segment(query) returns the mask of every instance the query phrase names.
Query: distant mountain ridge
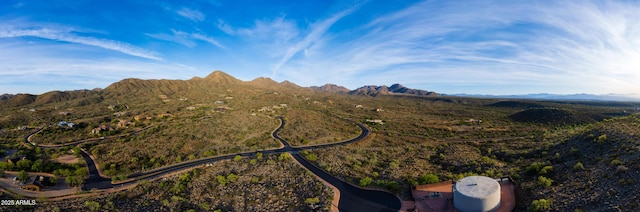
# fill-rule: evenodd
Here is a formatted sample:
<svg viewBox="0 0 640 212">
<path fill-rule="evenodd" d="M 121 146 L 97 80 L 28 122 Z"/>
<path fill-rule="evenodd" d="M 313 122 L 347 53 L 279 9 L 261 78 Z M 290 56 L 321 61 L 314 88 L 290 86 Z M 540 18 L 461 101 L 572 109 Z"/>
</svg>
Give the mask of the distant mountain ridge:
<svg viewBox="0 0 640 212">
<path fill-rule="evenodd" d="M 335 84 L 324 84 L 326 85 L 318 86 L 314 86 L 308 87 L 315 90 L 328 92 L 333 93 L 347 93 L 351 91 L 347 88 L 342 86 L 339 86 Z"/>
<path fill-rule="evenodd" d="M 348 93 L 352 95 L 365 95 L 369 96 L 388 95 L 395 95 L 400 94 L 407 95 L 430 96 L 440 96 L 439 94 L 431 91 L 422 90 L 418 89 L 414 89 L 408 88 L 399 84 L 394 84 L 388 88 L 386 85 L 378 86 L 371 85 L 367 86 L 364 86 L 349 92 Z"/>
<path fill-rule="evenodd" d="M 385 85 L 379 86 L 373 85 L 369 85 L 358 88 L 354 90 L 350 90 L 345 87 L 333 84 L 326 84 L 322 86 L 310 86 L 309 88 L 319 91 L 334 93 L 339 93 L 353 95 L 357 95 L 370 96 L 374 97 L 380 95 L 406 95 L 429 96 L 441 96 L 434 92 L 424 90 L 408 88 L 400 84 L 397 83 L 390 86 L 390 87 Z"/>
<path fill-rule="evenodd" d="M 496 98 L 519 99 L 547 100 L 574 100 L 597 101 L 640 101 L 640 95 L 634 94 L 606 94 L 602 95 L 588 94 L 559 94 L 540 93 L 536 94 L 510 95 L 493 95 L 471 94 L 446 94 L 452 96 L 468 97 L 483 98 Z"/>
<path fill-rule="evenodd" d="M 15 95 L 6 93 L 1 95 L 0 96 L 0 100 L 4 100 L 9 99 L 15 97 Z"/>
</svg>

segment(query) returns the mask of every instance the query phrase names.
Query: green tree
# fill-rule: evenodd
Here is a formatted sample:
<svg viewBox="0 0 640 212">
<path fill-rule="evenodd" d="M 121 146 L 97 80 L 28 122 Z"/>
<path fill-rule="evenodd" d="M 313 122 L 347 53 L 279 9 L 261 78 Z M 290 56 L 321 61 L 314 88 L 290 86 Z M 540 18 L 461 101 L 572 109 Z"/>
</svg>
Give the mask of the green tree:
<svg viewBox="0 0 640 212">
<path fill-rule="evenodd" d="M 361 187 L 365 187 L 369 185 L 373 182 L 373 179 L 369 177 L 366 177 L 362 178 L 359 182 L 359 183 Z"/>
<path fill-rule="evenodd" d="M 255 183 L 254 184 L 259 182 L 261 180 L 257 177 L 255 176 L 251 178 L 251 183 Z"/>
<path fill-rule="evenodd" d="M 184 183 L 189 183 L 191 181 L 192 177 L 190 173 L 188 172 L 186 173 L 184 173 L 179 176 L 179 182 Z"/>
<path fill-rule="evenodd" d="M 86 201 L 85 204 L 86 207 L 90 209 L 88 210 L 95 211 L 99 211 L 101 207 L 101 206 L 98 202 L 92 201 Z"/>
<path fill-rule="evenodd" d="M 289 156 L 289 153 L 285 152 L 283 153 L 281 153 L 278 158 L 278 160 L 282 161 L 287 160 L 288 160 Z"/>
<path fill-rule="evenodd" d="M 308 154 L 305 158 L 309 161 L 314 162 L 318 160 L 318 159 L 317 155 L 312 153 L 313 154 Z"/>
<path fill-rule="evenodd" d="M 320 201 L 318 197 L 313 197 L 315 198 L 306 198 L 304 202 L 306 203 L 304 204 L 318 204 Z"/>
<path fill-rule="evenodd" d="M 221 175 L 216 175 L 216 179 L 218 183 L 222 186 L 225 186 L 227 182 L 226 177 Z"/>
<path fill-rule="evenodd" d="M 533 211 L 536 212 L 549 210 L 551 208 L 551 204 L 552 204 L 551 200 L 543 199 L 537 199 L 539 200 L 534 200 L 528 208 L 529 211 Z"/>
<path fill-rule="evenodd" d="M 207 150 L 209 151 L 205 151 L 204 154 L 205 157 L 210 157 L 214 155 L 215 155 L 215 150 Z"/>
<path fill-rule="evenodd" d="M 76 147 L 73 148 L 74 155 L 76 156 L 80 156 L 81 149 L 80 148 L 76 146 Z"/>
<path fill-rule="evenodd" d="M 422 184 L 429 184 L 438 183 L 440 181 L 437 175 L 433 174 L 427 174 L 419 177 L 419 183 Z"/>
<path fill-rule="evenodd" d="M 232 173 L 231 173 L 226 177 L 229 182 L 236 182 L 239 177 L 239 176 Z"/>
<path fill-rule="evenodd" d="M 603 134 L 599 136 L 597 140 L 599 141 L 597 142 L 601 142 L 601 143 L 606 141 L 607 139 L 607 135 L 605 134 Z"/>
<path fill-rule="evenodd" d="M 29 177 L 27 172 L 23 170 L 24 171 L 20 171 L 18 174 L 18 180 L 22 181 L 26 181 Z"/>
<path fill-rule="evenodd" d="M 31 160 L 25 158 L 17 162 L 16 165 L 19 170 L 30 170 L 30 169 L 32 165 L 32 161 L 29 161 Z"/>
<path fill-rule="evenodd" d="M 82 185 L 84 181 L 84 177 L 82 176 L 69 176 L 65 177 L 65 183 L 66 183 L 70 186 L 78 186 Z"/>
<path fill-rule="evenodd" d="M 0 169 L 7 170 L 9 170 L 13 169 L 13 164 L 6 162 L 2 161 L 4 162 L 0 162 Z"/>
<path fill-rule="evenodd" d="M 258 152 L 256 155 L 258 160 L 262 160 L 263 156 L 263 153 L 262 152 Z"/>
<path fill-rule="evenodd" d="M 241 161 L 242 160 L 242 156 L 238 155 L 237 154 L 234 158 L 234 161 Z"/>
<path fill-rule="evenodd" d="M 547 188 L 551 187 L 551 186 L 553 182 L 553 180 L 549 178 L 543 176 L 539 176 L 538 179 L 539 184 Z"/>
<path fill-rule="evenodd" d="M 573 167 L 573 170 L 576 171 L 584 170 L 584 166 L 581 162 L 577 162 Z"/>
<path fill-rule="evenodd" d="M 81 167 L 83 168 L 79 168 L 74 171 L 74 175 L 79 176 L 84 176 L 88 175 L 89 171 L 88 173 L 88 168 L 86 167 Z"/>
<path fill-rule="evenodd" d="M 35 161 L 31 167 L 31 170 L 37 172 L 41 172 L 44 167 L 44 163 L 42 159 L 39 159 Z"/>
<path fill-rule="evenodd" d="M 387 181 L 385 187 L 386 185 L 386 188 L 392 192 L 399 192 L 400 190 L 400 188 L 398 182 L 392 181 Z"/>
<path fill-rule="evenodd" d="M 551 173 L 553 171 L 553 167 L 551 166 L 544 166 L 538 173 L 541 175 L 545 175 Z"/>
<path fill-rule="evenodd" d="M 100 150 L 97 148 L 96 148 L 92 150 L 91 153 L 94 157 L 98 157 L 96 156 L 100 155 Z"/>
<path fill-rule="evenodd" d="M 551 163 L 549 162 L 535 162 L 526 168 L 526 169 L 528 173 L 534 174 L 545 175 L 553 171 L 553 166 L 547 165 Z"/>
</svg>

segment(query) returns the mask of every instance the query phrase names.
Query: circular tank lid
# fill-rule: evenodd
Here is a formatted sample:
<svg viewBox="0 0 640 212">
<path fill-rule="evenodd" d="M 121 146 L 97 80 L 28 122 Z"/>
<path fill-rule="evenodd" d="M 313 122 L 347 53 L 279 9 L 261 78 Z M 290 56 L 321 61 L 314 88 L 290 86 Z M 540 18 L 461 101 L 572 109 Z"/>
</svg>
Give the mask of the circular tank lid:
<svg viewBox="0 0 640 212">
<path fill-rule="evenodd" d="M 468 197 L 483 198 L 500 191 L 500 184 L 494 179 L 488 177 L 482 176 L 470 176 L 462 179 L 457 182 L 455 186 L 456 191 Z"/>
</svg>

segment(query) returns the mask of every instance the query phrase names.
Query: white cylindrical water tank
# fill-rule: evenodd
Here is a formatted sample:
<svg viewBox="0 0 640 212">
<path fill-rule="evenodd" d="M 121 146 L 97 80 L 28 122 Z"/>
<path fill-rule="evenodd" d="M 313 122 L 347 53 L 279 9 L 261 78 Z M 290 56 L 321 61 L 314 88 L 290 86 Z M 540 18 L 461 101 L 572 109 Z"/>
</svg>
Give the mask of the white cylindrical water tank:
<svg viewBox="0 0 640 212">
<path fill-rule="evenodd" d="M 469 176 L 457 181 L 454 187 L 454 196 L 453 198 L 454 206 L 458 211 L 465 212 L 484 212 L 496 210 L 500 205 L 501 191 L 500 184 L 494 179 L 482 176 Z"/>
</svg>

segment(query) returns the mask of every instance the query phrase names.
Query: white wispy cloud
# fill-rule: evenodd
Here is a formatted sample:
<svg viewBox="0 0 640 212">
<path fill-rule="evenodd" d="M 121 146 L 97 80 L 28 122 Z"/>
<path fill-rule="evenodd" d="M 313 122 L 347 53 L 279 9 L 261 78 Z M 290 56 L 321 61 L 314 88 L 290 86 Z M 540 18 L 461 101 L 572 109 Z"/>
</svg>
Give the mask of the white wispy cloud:
<svg viewBox="0 0 640 212">
<path fill-rule="evenodd" d="M 235 29 L 227 23 L 221 19 L 218 19 L 217 24 L 216 23 L 217 28 L 224 32 L 225 33 L 229 35 L 235 35 L 236 33 Z"/>
<path fill-rule="evenodd" d="M 74 29 L 72 28 L 60 26 L 51 27 L 43 26 L 18 26 L 6 25 L 0 28 L 0 38 L 29 37 L 34 37 L 58 41 L 73 43 L 98 47 L 120 52 L 128 55 L 145 58 L 153 60 L 162 60 L 156 52 L 137 47 L 126 43 L 113 40 L 96 38 L 95 37 L 81 36 L 74 33 Z"/>
<path fill-rule="evenodd" d="M 215 39 L 204 34 L 200 33 L 193 33 L 189 35 L 195 39 L 203 41 L 214 45 L 220 48 L 226 48 L 221 44 Z"/>
<path fill-rule="evenodd" d="M 272 70 L 272 76 L 276 76 L 276 75 L 280 68 L 290 60 L 293 56 L 299 52 L 308 48 L 320 39 L 321 36 L 334 24 L 339 20 L 356 10 L 356 7 L 352 7 L 352 8 L 345 10 L 334 15 L 327 19 L 323 20 L 311 25 L 311 29 L 309 33 L 300 41 L 296 43 L 289 47 L 285 53 L 281 58 L 278 63 L 273 66 Z"/>
<path fill-rule="evenodd" d="M 235 38 L 242 41 L 244 46 L 250 46 L 268 57 L 268 60 L 273 60 L 273 58 L 279 58 L 286 53 L 287 47 L 292 45 L 299 37 L 301 31 L 298 27 L 295 21 L 286 19 L 286 16 L 281 15 L 271 19 L 263 19 L 255 20 L 251 26 L 246 28 L 236 28 L 227 23 L 222 20 L 218 20 L 217 25 L 218 29 Z"/>
<path fill-rule="evenodd" d="M 150 37 L 157 39 L 162 40 L 178 43 L 188 47 L 193 47 L 197 46 L 196 41 L 203 41 L 216 46 L 220 48 L 226 48 L 222 44 L 215 39 L 206 35 L 202 33 L 189 33 L 172 29 L 172 34 L 165 34 L 161 33 L 151 34 L 144 34 Z"/>
<path fill-rule="evenodd" d="M 103 88 L 114 82 L 127 78 L 158 79 L 164 78 L 169 79 L 187 79 L 193 77 L 193 74 L 199 72 L 196 68 L 180 64 L 165 61 L 147 60 L 135 58 L 118 58 L 99 55 L 86 57 L 82 55 L 94 54 L 94 51 L 80 50 L 75 46 L 60 44 L 25 43 L 21 41 L 8 41 L 0 43 L 0 49 L 9 49 L 13 51 L 0 51 L 0 85 L 2 93 L 28 93 L 39 94 L 53 89 L 60 90 L 90 89 L 98 87 Z"/>
<path fill-rule="evenodd" d="M 187 8 L 183 8 L 175 12 L 179 15 L 189 19 L 193 21 L 198 21 L 196 22 L 204 21 L 205 19 L 205 15 L 199 11 L 197 10 Z"/>
<path fill-rule="evenodd" d="M 247 39 L 263 43 L 275 43 L 279 45 L 287 43 L 293 39 L 297 38 L 300 32 L 294 20 L 286 20 L 286 16 L 279 16 L 271 19 L 265 19 L 255 20 L 253 24 L 250 28 L 235 28 L 221 19 L 217 22 L 216 26 L 222 31 L 231 36 L 240 36 Z"/>
<path fill-rule="evenodd" d="M 291 47 L 274 68 L 287 79 L 300 81 L 304 85 L 343 81 L 352 87 L 362 83 L 388 84 L 396 82 L 411 81 L 426 89 L 431 85 L 446 83 L 450 87 L 489 87 L 493 85 L 518 86 L 525 90 L 547 92 L 571 93 L 576 92 L 626 92 L 640 89 L 640 32 L 640 5 L 627 2 L 553 2 L 541 4 L 502 3 L 498 5 L 480 1 L 443 3 L 428 1 L 380 17 L 359 28 L 325 37 L 326 44 L 316 45 L 304 40 Z M 350 41 L 332 39 L 348 35 L 361 34 Z M 305 50 L 313 52 L 305 56 L 292 59 L 292 55 Z M 307 37 L 311 41 L 318 40 L 311 32 Z M 323 27 L 318 27 L 318 35 L 323 33 Z M 325 25 L 330 26 L 332 22 L 328 19 Z M 512 92 L 506 90 L 492 92 Z"/>
</svg>

